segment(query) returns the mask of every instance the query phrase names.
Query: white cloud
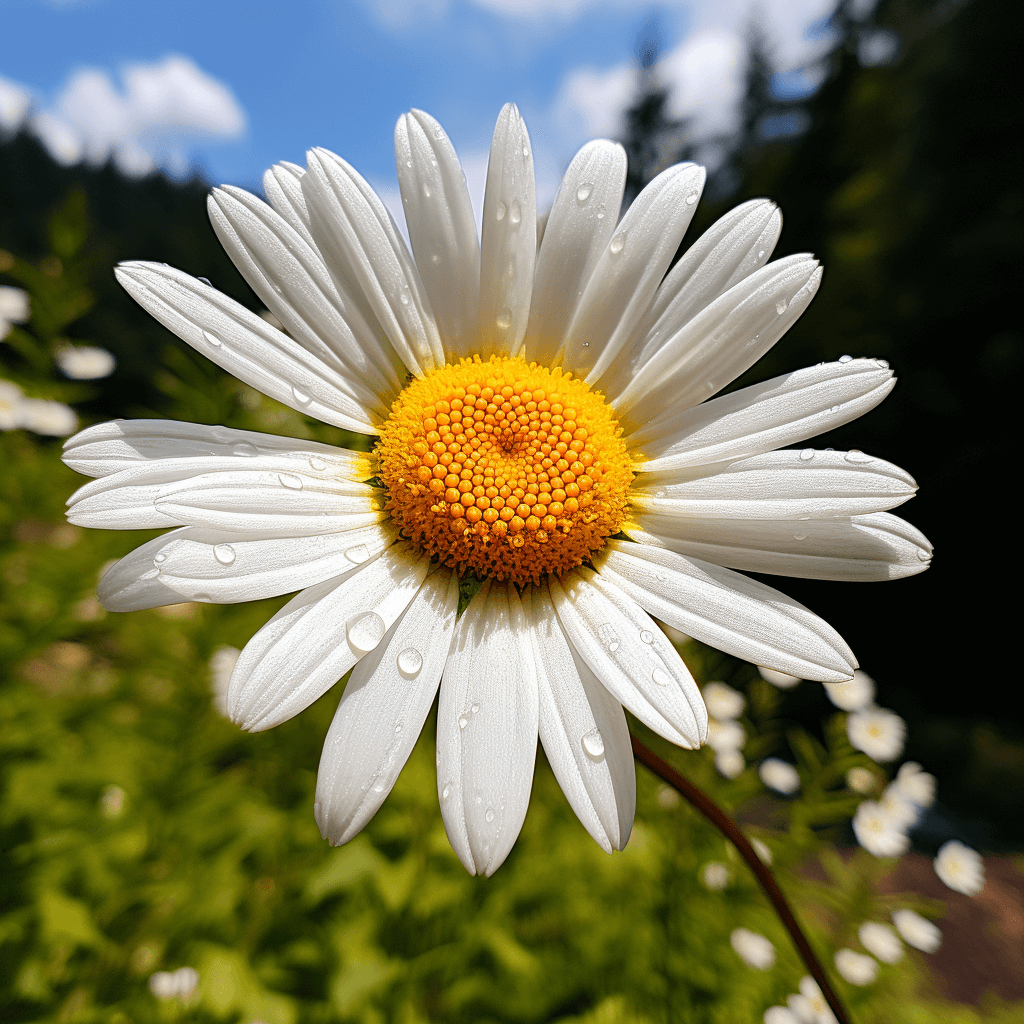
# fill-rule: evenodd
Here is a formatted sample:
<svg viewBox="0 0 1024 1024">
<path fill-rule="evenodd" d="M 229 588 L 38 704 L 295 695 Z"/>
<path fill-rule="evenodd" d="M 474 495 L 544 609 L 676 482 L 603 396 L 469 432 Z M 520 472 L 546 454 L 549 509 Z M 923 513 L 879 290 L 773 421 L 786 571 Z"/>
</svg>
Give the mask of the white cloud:
<svg viewBox="0 0 1024 1024">
<path fill-rule="evenodd" d="M 161 165 L 179 173 L 186 170 L 195 142 L 204 139 L 234 139 L 245 133 L 246 115 L 228 87 L 203 71 L 185 56 L 171 55 L 156 63 L 127 65 L 122 71 L 120 89 L 104 69 L 86 68 L 73 73 L 49 109 L 36 103 L 36 112 L 28 113 L 30 100 L 20 104 L 13 84 L 0 79 L 0 120 L 8 108 L 13 111 L 11 127 L 16 127 L 28 114 L 29 124 L 56 160 L 67 165 L 84 160 L 97 165 L 111 157 L 125 174 L 142 175 Z"/>
<path fill-rule="evenodd" d="M 31 96 L 30 92 L 9 79 L 0 76 L 0 131 L 8 131 L 16 129 L 23 121 L 31 103 Z"/>
</svg>

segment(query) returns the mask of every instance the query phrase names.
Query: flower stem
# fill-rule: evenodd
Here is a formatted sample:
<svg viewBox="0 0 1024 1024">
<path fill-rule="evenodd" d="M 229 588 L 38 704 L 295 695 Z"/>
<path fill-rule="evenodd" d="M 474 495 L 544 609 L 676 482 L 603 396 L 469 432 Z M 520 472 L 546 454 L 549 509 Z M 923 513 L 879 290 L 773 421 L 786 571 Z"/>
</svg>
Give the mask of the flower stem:
<svg viewBox="0 0 1024 1024">
<path fill-rule="evenodd" d="M 702 791 L 644 745 L 636 736 L 631 734 L 632 747 L 635 757 L 676 790 L 717 828 L 737 849 L 758 880 L 792 939 L 809 972 L 816 982 L 839 1024 L 850 1024 L 850 1019 L 830 984 L 823 968 L 811 948 L 785 897 L 773 876 L 734 821 Z"/>
</svg>

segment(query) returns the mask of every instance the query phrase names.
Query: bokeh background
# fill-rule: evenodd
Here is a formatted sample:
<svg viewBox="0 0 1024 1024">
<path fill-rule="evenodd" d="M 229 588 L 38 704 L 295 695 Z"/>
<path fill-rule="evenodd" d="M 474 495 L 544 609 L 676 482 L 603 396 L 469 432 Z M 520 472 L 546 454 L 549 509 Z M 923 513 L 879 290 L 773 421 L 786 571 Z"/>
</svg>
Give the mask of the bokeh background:
<svg viewBox="0 0 1024 1024">
<path fill-rule="evenodd" d="M 814 683 L 778 692 L 747 666 L 692 643 L 680 648 L 699 681 L 724 680 L 746 695 L 747 761 L 775 753 L 799 764 L 805 785 L 794 801 L 769 797 L 753 769 L 730 781 L 715 770 L 713 755 L 662 751 L 774 848 L 779 873 L 825 952 L 851 940 L 857 921 L 900 904 L 947 916 L 948 963 L 917 955 L 884 970 L 877 986 L 845 988 L 859 1020 L 889 1020 L 896 1004 L 913 1020 L 1022 1020 L 1024 993 L 1024 719 L 1015 696 L 1015 431 L 1024 353 L 1017 299 L 1021 245 L 1021 104 L 1015 61 L 1022 9 L 1011 0 L 822 0 L 641 4 L 620 0 L 494 0 L 142 4 L 119 0 L 4 0 L 0 27 L 0 285 L 27 291 L 32 315 L 0 341 L 0 374 L 29 396 L 71 405 L 81 425 L 116 416 L 173 417 L 348 443 L 228 378 L 147 317 L 117 287 L 110 269 L 120 259 L 160 260 L 199 275 L 258 312 L 260 305 L 218 246 L 204 214 L 208 186 L 227 181 L 259 193 L 262 170 L 320 144 L 339 152 L 369 178 L 401 221 L 390 128 L 413 105 L 438 116 L 454 140 L 479 205 L 491 127 L 502 102 L 516 100 L 532 133 L 542 207 L 579 144 L 596 135 L 622 140 L 630 157 L 630 197 L 669 163 L 692 158 L 709 166 L 710 179 L 685 245 L 736 202 L 762 194 L 779 202 L 786 220 L 777 254 L 812 250 L 827 270 L 811 309 L 739 385 L 848 353 L 887 358 L 901 382 L 872 414 L 814 442 L 819 447 L 860 448 L 910 469 L 922 488 L 904 514 L 935 543 L 929 572 L 891 585 L 787 582 L 783 588 L 838 627 L 878 685 L 877 701 L 907 720 L 906 753 L 939 778 L 938 800 L 912 831 L 914 853 L 892 865 L 857 852 L 848 822 L 858 801 L 841 784 L 853 753 L 835 710 Z M 221 717 L 211 696 L 210 658 L 221 645 L 241 646 L 281 602 L 228 608 L 189 605 L 126 616 L 106 615 L 93 598 L 99 567 L 136 546 L 141 535 L 93 534 L 62 524 L 63 501 L 81 480 L 59 463 L 59 440 L 16 428 L 0 433 L 0 755 L 2 759 L 0 1005 L 12 1020 L 752 1021 L 794 989 L 803 969 L 741 864 L 724 892 L 700 884 L 701 864 L 729 857 L 720 838 L 641 771 L 636 835 L 623 855 L 606 859 L 574 820 L 541 756 L 525 834 L 494 880 L 468 879 L 447 847 L 436 804 L 430 724 L 396 790 L 364 836 L 338 852 L 321 843 L 310 810 L 319 749 L 340 691 L 273 733 L 246 737 Z M 915 868 L 953 837 L 989 856 L 989 904 L 967 904 Z M 103 346 L 117 367 L 104 379 L 76 380 L 54 358 L 67 344 Z M 768 934 L 780 952 L 769 972 L 745 967 L 728 944 L 736 924 Z M 152 973 L 187 964 L 201 981 L 190 999 L 157 1000 L 147 986 Z"/>
</svg>

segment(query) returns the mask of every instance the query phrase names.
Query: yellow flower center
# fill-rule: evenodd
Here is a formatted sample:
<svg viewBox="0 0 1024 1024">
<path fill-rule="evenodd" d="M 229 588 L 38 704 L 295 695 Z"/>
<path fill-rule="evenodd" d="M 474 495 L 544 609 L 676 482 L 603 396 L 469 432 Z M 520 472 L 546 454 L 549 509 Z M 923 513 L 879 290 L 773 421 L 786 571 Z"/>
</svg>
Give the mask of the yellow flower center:
<svg viewBox="0 0 1024 1024">
<path fill-rule="evenodd" d="M 394 403 L 377 445 L 378 471 L 387 491 L 387 510 L 403 536 L 449 567 L 483 577 L 537 584 L 545 573 L 561 573 L 578 566 L 617 532 L 625 517 L 634 464 L 621 438 L 621 430 L 604 398 L 570 373 L 503 355 L 483 361 L 478 357 L 436 369 L 409 384 Z"/>
</svg>

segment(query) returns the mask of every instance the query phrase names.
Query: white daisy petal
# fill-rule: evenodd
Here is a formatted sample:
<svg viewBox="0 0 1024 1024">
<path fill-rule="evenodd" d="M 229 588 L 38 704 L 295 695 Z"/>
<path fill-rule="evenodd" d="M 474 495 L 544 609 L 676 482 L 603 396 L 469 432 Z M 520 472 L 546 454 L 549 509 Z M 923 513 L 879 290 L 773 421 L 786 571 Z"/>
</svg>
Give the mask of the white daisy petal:
<svg viewBox="0 0 1024 1024">
<path fill-rule="evenodd" d="M 692 163 L 682 163 L 669 168 L 657 176 L 640 194 L 626 212 L 597 263 L 576 306 L 576 314 L 566 333 L 562 364 L 592 383 L 597 382 L 619 354 L 649 305 L 689 224 L 706 178 L 705 170 Z"/>
<path fill-rule="evenodd" d="M 379 557 L 357 566 L 340 576 L 304 590 L 284 606 L 246 645 L 233 672 L 227 701 L 233 720 L 249 731 L 260 731 L 273 727 L 301 712 L 337 682 L 361 657 L 377 646 L 420 588 L 429 566 L 428 560 L 394 545 Z"/>
<path fill-rule="evenodd" d="M 398 176 L 410 240 L 420 274 L 434 314 L 448 361 L 471 354 L 478 313 L 480 276 L 480 250 L 475 219 L 465 179 L 453 146 L 437 121 L 422 111 L 414 110 L 400 117 L 395 130 L 395 151 Z"/>
<path fill-rule="evenodd" d="M 830 626 L 803 606 L 775 590 L 732 571 L 652 545 L 612 540 L 594 561 L 603 575 L 657 618 L 710 645 L 752 663 L 820 681 L 838 682 L 850 678 L 858 665 L 847 645 Z"/>
<path fill-rule="evenodd" d="M 233 300 L 200 281 L 170 267 L 152 263 L 132 262 L 120 264 L 114 272 L 119 282 L 140 305 L 182 340 L 241 380 L 295 410 L 332 425 L 361 432 L 365 431 L 365 411 L 349 396 L 349 381 L 316 355 Z"/>
<path fill-rule="evenodd" d="M 633 517 L 638 530 L 627 524 L 623 530 L 640 543 L 652 536 L 673 551 L 736 570 L 801 578 L 859 581 L 877 581 L 900 578 L 924 571 L 930 564 L 933 548 L 924 535 L 908 523 L 886 512 L 846 518 L 795 520 L 736 520 L 642 513 Z"/>
<path fill-rule="evenodd" d="M 858 451 L 834 452 L 805 449 L 775 451 L 714 468 L 707 475 L 694 476 L 694 472 L 680 471 L 642 476 L 643 486 L 633 488 L 632 497 L 639 510 L 669 516 L 762 520 L 801 520 L 855 516 L 885 511 L 901 504 L 913 496 L 918 486 L 911 476 L 897 466 Z"/>
<path fill-rule="evenodd" d="M 455 850 L 470 874 L 491 875 L 504 861 L 522 828 L 531 792 L 538 734 L 538 689 L 526 618 L 514 585 L 488 580 L 479 590 L 460 620 L 443 675 L 438 710 L 437 760 L 439 798 L 446 831 Z"/>
<path fill-rule="evenodd" d="M 266 171 L 263 177 L 264 191 L 270 203 L 277 213 L 283 217 L 314 251 L 318 251 L 311 230 L 311 221 L 301 182 L 305 172 L 304 168 L 291 162 L 283 161 Z"/>
<path fill-rule="evenodd" d="M 382 553 L 394 541 L 394 533 L 381 523 L 383 513 L 350 517 L 351 528 L 342 532 L 313 536 L 270 536 L 204 530 L 188 527 L 162 535 L 137 548 L 112 566 L 100 581 L 97 594 L 104 608 L 113 612 L 132 611 L 188 601 L 234 603 L 267 598 L 297 591 L 340 575 Z"/>
<path fill-rule="evenodd" d="M 77 472 L 92 477 L 102 477 L 159 460 L 196 458 L 205 456 L 249 458 L 256 456 L 273 456 L 294 460 L 289 468 L 341 474 L 356 480 L 367 479 L 371 473 L 369 455 L 322 443 L 224 427 L 168 420 L 118 420 L 91 425 L 64 442 L 63 461 Z M 248 466 L 248 462 L 238 462 L 240 468 Z"/>
<path fill-rule="evenodd" d="M 379 421 L 399 388 L 399 380 L 386 350 L 382 347 L 373 327 L 363 319 L 354 304 L 346 308 L 318 253 L 268 205 L 241 189 L 226 186 L 212 191 L 207 204 L 212 225 L 226 251 L 249 284 L 295 339 L 335 368 L 349 382 L 352 392 Z"/>
<path fill-rule="evenodd" d="M 816 260 L 805 254 L 781 258 L 743 279 L 661 344 L 612 403 L 629 436 L 644 429 L 643 438 L 656 437 L 660 422 L 713 396 L 764 355 L 799 317 L 816 293 L 822 274 Z M 648 419 L 649 409 L 662 410 Z"/>
<path fill-rule="evenodd" d="M 526 343 L 528 359 L 550 364 L 561 347 L 567 328 L 573 320 L 589 279 L 617 226 L 626 175 L 626 156 L 622 145 L 604 140 L 595 140 L 585 145 L 573 159 L 562 181 L 549 214 L 539 252 Z"/>
<path fill-rule="evenodd" d="M 661 423 L 655 435 L 643 427 L 626 441 L 632 446 L 641 445 L 646 459 L 637 466 L 642 473 L 680 470 L 747 458 L 801 441 L 837 427 L 866 413 L 886 397 L 896 383 L 891 370 L 872 359 L 858 359 L 845 362 L 824 363 L 733 392 L 684 410 Z"/>
<path fill-rule="evenodd" d="M 525 124 L 515 104 L 508 103 L 500 112 L 493 136 L 486 179 L 482 224 L 479 328 L 475 351 L 485 359 L 493 353 L 519 354 L 529 319 L 537 249 L 536 232 L 536 201 L 532 149 Z"/>
<path fill-rule="evenodd" d="M 322 148 L 308 153 L 307 173 L 301 179 L 311 218 L 313 236 L 342 293 L 351 279 L 357 282 L 390 343 L 410 372 L 418 375 L 444 362 L 442 346 L 418 271 L 387 209 L 362 177 L 341 158 Z"/>
<path fill-rule="evenodd" d="M 314 813 L 322 835 L 335 846 L 348 842 L 365 826 L 389 794 L 414 747 L 437 692 L 455 628 L 459 594 L 458 577 L 445 569 L 429 576 L 401 617 L 393 625 L 381 643 L 355 665 L 326 738 L 318 772 Z"/>
<path fill-rule="evenodd" d="M 348 474 L 314 474 L 308 463 L 291 457 L 266 455 L 241 458 L 207 456 L 159 460 L 134 466 L 112 475 L 92 480 L 70 497 L 67 517 L 73 524 L 114 529 L 156 528 L 172 525 L 188 525 L 219 529 L 251 529 L 306 534 L 346 528 L 338 517 L 376 511 L 375 488 L 352 479 Z"/>
<path fill-rule="evenodd" d="M 709 304 L 734 285 L 765 264 L 770 257 L 781 231 L 782 217 L 775 204 L 765 199 L 754 199 L 738 206 L 714 223 L 684 254 L 661 283 L 650 307 L 635 329 L 632 342 L 626 348 L 621 359 L 602 377 L 602 388 L 608 396 L 616 396 L 665 341 L 672 337 Z"/>
<path fill-rule="evenodd" d="M 549 590 L 562 627 L 574 650 L 615 698 L 656 733 L 689 750 L 698 747 L 706 739 L 708 719 L 699 690 L 672 644 L 639 605 L 612 582 L 589 569 L 580 568 L 560 580 L 549 576 Z"/>
<path fill-rule="evenodd" d="M 621 706 L 572 650 L 559 624 L 548 592 L 535 586 L 523 603 L 530 622 L 539 689 L 539 729 L 541 742 L 558 782 L 584 827 L 607 853 L 625 848 L 634 820 L 636 801 L 635 771 L 628 726 Z"/>
</svg>

